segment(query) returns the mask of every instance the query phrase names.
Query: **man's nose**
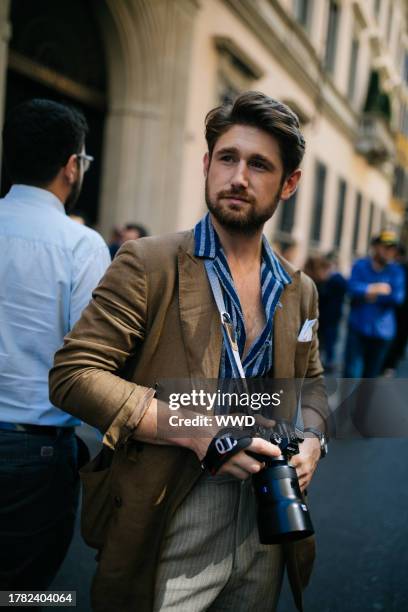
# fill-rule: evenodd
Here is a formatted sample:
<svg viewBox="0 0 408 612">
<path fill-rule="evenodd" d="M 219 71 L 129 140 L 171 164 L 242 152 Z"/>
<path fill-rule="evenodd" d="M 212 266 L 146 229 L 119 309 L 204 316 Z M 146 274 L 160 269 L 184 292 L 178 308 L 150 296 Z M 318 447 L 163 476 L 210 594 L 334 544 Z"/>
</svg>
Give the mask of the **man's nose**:
<svg viewBox="0 0 408 612">
<path fill-rule="evenodd" d="M 248 168 L 246 162 L 242 159 L 235 167 L 235 171 L 231 179 L 231 185 L 236 189 L 248 189 Z"/>
</svg>

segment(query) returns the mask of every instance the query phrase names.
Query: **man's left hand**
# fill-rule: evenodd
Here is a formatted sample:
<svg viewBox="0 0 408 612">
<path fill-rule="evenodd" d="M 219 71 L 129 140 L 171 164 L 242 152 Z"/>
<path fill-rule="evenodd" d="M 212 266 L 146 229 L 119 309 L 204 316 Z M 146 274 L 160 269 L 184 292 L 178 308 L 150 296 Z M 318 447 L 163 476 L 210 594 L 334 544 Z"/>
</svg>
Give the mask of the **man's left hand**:
<svg viewBox="0 0 408 612">
<path fill-rule="evenodd" d="M 298 478 L 301 491 L 303 492 L 309 485 L 320 458 L 321 455 L 320 442 L 317 437 L 313 436 L 314 437 L 306 437 L 303 442 L 299 446 L 299 454 L 293 456 L 290 461 L 291 465 L 296 468 Z"/>
</svg>

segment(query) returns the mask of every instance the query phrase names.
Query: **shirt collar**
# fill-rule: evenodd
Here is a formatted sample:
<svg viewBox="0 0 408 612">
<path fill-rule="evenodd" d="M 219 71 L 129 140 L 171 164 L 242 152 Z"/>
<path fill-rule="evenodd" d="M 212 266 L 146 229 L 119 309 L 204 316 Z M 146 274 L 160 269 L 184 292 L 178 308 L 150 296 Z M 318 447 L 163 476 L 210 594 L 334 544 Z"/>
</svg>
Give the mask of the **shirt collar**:
<svg viewBox="0 0 408 612">
<path fill-rule="evenodd" d="M 20 184 L 14 184 L 5 197 L 6 200 L 14 200 L 37 206 L 43 204 L 52 206 L 61 213 L 66 214 L 64 206 L 57 196 L 54 195 L 51 191 L 30 185 Z"/>
<path fill-rule="evenodd" d="M 194 229 L 194 242 L 195 240 L 194 255 L 197 257 L 214 259 L 218 253 L 221 247 L 220 242 L 212 223 L 209 213 L 208 212 L 196 225 Z"/>
<path fill-rule="evenodd" d="M 194 229 L 194 238 L 195 242 L 194 255 L 197 257 L 214 259 L 222 248 L 217 234 L 212 224 L 210 214 L 208 212 L 196 225 Z M 265 235 L 262 236 L 263 248 L 262 256 L 264 264 L 272 271 L 274 277 L 284 285 L 291 284 L 291 278 L 285 270 L 274 253 Z"/>
<path fill-rule="evenodd" d="M 262 236 L 263 246 L 263 260 L 268 268 L 272 270 L 274 276 L 278 280 L 284 285 L 290 284 L 292 281 L 290 275 L 286 271 L 274 253 L 265 235 Z"/>
</svg>

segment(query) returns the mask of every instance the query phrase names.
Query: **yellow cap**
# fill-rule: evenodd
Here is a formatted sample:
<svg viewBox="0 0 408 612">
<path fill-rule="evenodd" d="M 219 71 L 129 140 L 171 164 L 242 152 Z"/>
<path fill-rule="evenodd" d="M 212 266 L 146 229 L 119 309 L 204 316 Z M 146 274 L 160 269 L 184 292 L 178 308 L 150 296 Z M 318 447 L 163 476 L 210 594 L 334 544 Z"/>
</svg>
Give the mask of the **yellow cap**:
<svg viewBox="0 0 408 612">
<path fill-rule="evenodd" d="M 394 231 L 388 230 L 383 230 L 374 240 L 374 242 L 386 245 L 387 246 L 393 246 L 398 244 L 398 240 L 397 235 Z"/>
</svg>

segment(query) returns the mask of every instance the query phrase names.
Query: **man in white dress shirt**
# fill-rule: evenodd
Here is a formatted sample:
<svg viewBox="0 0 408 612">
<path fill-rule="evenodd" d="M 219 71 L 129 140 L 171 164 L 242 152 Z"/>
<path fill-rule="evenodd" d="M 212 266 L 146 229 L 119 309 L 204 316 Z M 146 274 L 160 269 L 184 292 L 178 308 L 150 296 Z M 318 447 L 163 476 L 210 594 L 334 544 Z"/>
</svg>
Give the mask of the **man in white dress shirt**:
<svg viewBox="0 0 408 612">
<path fill-rule="evenodd" d="M 0 202 L 0 541 L 0 590 L 44 590 L 48 588 L 63 560 L 71 540 L 78 500 L 78 448 L 74 428 L 81 422 L 50 404 L 48 393 L 48 374 L 54 354 L 90 299 L 91 294 L 110 262 L 107 246 L 98 233 L 71 220 L 67 214 L 79 196 L 84 175 L 93 159 L 85 153 L 86 119 L 76 110 L 55 102 L 37 99 L 23 103 L 13 110 L 7 119 L 3 131 L 3 151 L 6 167 L 12 183 L 10 191 Z"/>
</svg>

